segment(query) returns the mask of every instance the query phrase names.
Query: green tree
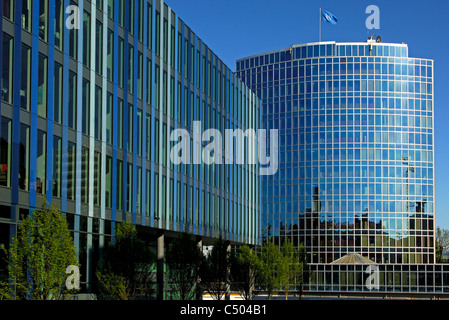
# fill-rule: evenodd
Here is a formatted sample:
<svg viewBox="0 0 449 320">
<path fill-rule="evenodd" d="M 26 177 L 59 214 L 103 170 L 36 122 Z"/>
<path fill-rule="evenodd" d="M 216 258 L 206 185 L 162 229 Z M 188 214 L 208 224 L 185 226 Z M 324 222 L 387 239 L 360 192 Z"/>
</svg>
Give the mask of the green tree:
<svg viewBox="0 0 449 320">
<path fill-rule="evenodd" d="M 183 233 L 180 237 L 176 238 L 167 246 L 165 260 L 169 270 L 168 272 L 169 278 L 174 286 L 177 290 L 175 294 L 180 300 L 190 300 L 194 298 L 196 285 L 198 284 L 199 270 L 203 256 L 201 251 L 196 242 L 189 234 Z"/>
<path fill-rule="evenodd" d="M 65 272 L 68 266 L 79 266 L 76 256 L 76 248 L 69 231 L 66 219 L 55 205 L 48 207 L 45 198 L 39 209 L 34 210 L 30 216 L 26 217 L 18 228 L 17 236 L 13 236 L 9 249 L 3 248 L 8 258 L 8 292 L 1 294 L 4 298 L 23 300 L 53 300 L 65 298 L 76 291 L 67 289 L 66 282 L 69 275 Z"/>
<path fill-rule="evenodd" d="M 261 250 L 259 263 L 257 275 L 258 282 L 264 287 L 268 295 L 269 301 L 280 283 L 279 272 L 280 271 L 279 266 L 282 262 L 282 255 L 280 250 L 278 246 L 269 240 L 264 242 Z"/>
<path fill-rule="evenodd" d="M 299 259 L 298 250 L 287 237 L 281 248 L 281 255 L 278 270 L 279 281 L 284 292 L 286 301 L 292 284 L 297 283 L 297 281 L 301 279 L 302 269 L 302 265 Z"/>
<path fill-rule="evenodd" d="M 105 251 L 96 273 L 100 290 L 102 294 L 114 300 L 132 300 L 140 293 L 145 295 L 149 293 L 150 287 L 154 280 L 155 256 L 148 245 L 142 240 L 138 238 L 136 227 L 132 223 L 126 222 L 121 222 L 116 224 L 114 241 L 110 243 L 108 247 Z"/>
<path fill-rule="evenodd" d="M 241 246 L 238 254 L 232 255 L 231 262 L 231 271 L 232 279 L 233 283 L 239 292 L 243 299 L 248 300 L 252 300 L 253 296 L 253 290 L 255 283 L 256 271 L 259 263 L 259 259 L 255 251 L 247 245 Z"/>
<path fill-rule="evenodd" d="M 439 227 L 437 227 L 436 232 L 435 242 L 436 258 L 436 263 L 440 263 L 444 262 L 443 257 L 443 252 L 449 248 L 449 230 L 443 229 Z"/>
<path fill-rule="evenodd" d="M 221 300 L 229 290 L 230 280 L 231 254 L 229 248 L 230 242 L 223 240 L 221 237 L 215 241 L 212 249 L 204 259 L 200 269 L 200 276 L 202 288 L 217 300 Z"/>
</svg>

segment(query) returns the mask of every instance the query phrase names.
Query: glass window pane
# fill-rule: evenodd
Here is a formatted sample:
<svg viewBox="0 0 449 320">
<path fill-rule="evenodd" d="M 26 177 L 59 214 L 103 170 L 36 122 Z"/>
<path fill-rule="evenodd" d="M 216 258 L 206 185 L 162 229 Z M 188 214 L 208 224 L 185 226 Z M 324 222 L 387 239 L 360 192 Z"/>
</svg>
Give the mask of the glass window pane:
<svg viewBox="0 0 449 320">
<path fill-rule="evenodd" d="M 19 188 L 28 191 L 29 189 L 29 126 L 20 123 L 20 135 L 19 158 Z"/>
<path fill-rule="evenodd" d="M 41 194 L 45 194 L 46 188 L 46 156 L 47 152 L 46 151 L 47 143 L 46 139 L 47 133 L 38 129 L 37 142 L 37 148 L 36 171 L 36 192 Z"/>
<path fill-rule="evenodd" d="M 3 32 L 3 39 L 2 44 L 3 48 L 2 57 L 2 68 L 1 91 L 1 100 L 12 104 L 13 90 L 13 49 L 14 51 L 13 42 L 13 38 Z"/>
<path fill-rule="evenodd" d="M 39 61 L 38 65 L 39 69 L 38 74 L 38 115 L 42 117 L 47 117 L 47 92 L 48 79 L 47 75 L 48 71 L 47 63 L 48 65 L 48 60 L 46 56 L 42 54 L 39 54 Z"/>
<path fill-rule="evenodd" d="M 57 123 L 61 124 L 62 122 L 62 112 L 63 108 L 62 104 L 63 84 L 63 68 L 61 64 L 55 63 L 54 78 L 54 110 L 53 114 L 54 120 Z"/>
<path fill-rule="evenodd" d="M 11 130 L 12 120 L 5 117 L 1 117 L 1 122 L 0 153 L 0 185 L 2 186 L 11 187 L 11 155 L 12 143 Z"/>
<path fill-rule="evenodd" d="M 53 180 L 52 184 L 53 196 L 57 197 L 61 197 L 61 176 L 62 154 L 62 140 L 59 136 L 54 136 L 53 145 Z"/>
</svg>

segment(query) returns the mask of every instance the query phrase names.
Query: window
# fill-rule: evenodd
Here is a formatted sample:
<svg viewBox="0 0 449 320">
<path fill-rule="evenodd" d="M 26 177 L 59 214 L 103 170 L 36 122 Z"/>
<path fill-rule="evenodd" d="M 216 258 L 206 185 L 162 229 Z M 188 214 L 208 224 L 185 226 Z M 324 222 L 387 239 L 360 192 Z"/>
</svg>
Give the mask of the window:
<svg viewBox="0 0 449 320">
<path fill-rule="evenodd" d="M 54 25 L 55 30 L 55 47 L 60 50 L 62 51 L 63 49 L 63 30 L 64 14 L 63 7 L 64 9 L 63 0 L 55 0 L 55 18 L 54 20 L 55 26 Z"/>
<path fill-rule="evenodd" d="M 142 112 L 139 108 L 137 111 L 137 152 L 138 156 L 142 156 L 142 136 L 143 138 L 142 129 Z"/>
<path fill-rule="evenodd" d="M 11 157 L 12 141 L 11 130 L 12 120 L 1 116 L 1 126 L 0 149 L 0 185 L 2 186 L 11 187 Z"/>
<path fill-rule="evenodd" d="M 8 19 L 12 21 L 13 21 L 14 17 L 14 1 L 12 0 L 3 0 L 3 16 Z"/>
<path fill-rule="evenodd" d="M 40 39 L 46 42 L 48 42 L 48 1 L 46 0 L 40 0 L 39 3 L 39 35 Z"/>
<path fill-rule="evenodd" d="M 19 189 L 27 191 L 29 190 L 29 138 L 30 140 L 29 133 L 29 126 L 20 123 L 20 129 L 19 164 Z"/>
<path fill-rule="evenodd" d="M 128 111 L 128 134 L 127 151 L 131 153 L 133 152 L 133 136 L 134 130 L 133 126 L 134 106 L 131 104 L 129 104 Z"/>
<path fill-rule="evenodd" d="M 128 90 L 132 95 L 134 92 L 134 48 L 133 46 L 129 46 L 129 56 L 128 63 L 129 61 L 128 68 Z"/>
<path fill-rule="evenodd" d="M 90 123 L 90 84 L 88 80 L 83 78 L 82 97 L 82 126 L 81 130 L 83 134 L 89 135 L 90 129 L 89 131 Z"/>
<path fill-rule="evenodd" d="M 99 152 L 95 152 L 94 157 L 94 172 L 93 174 L 94 178 L 93 185 L 94 183 L 93 189 L 94 187 L 94 205 L 96 206 L 100 206 L 101 204 L 101 180 L 102 182 L 101 175 L 101 153 Z"/>
<path fill-rule="evenodd" d="M 69 73 L 69 91 L 68 112 L 68 124 L 69 128 L 76 130 L 77 114 L 77 74 L 71 71 Z"/>
<path fill-rule="evenodd" d="M 113 96 L 114 95 L 107 91 L 106 115 L 106 143 L 111 144 L 112 144 L 113 132 Z"/>
<path fill-rule="evenodd" d="M 48 70 L 48 60 L 46 56 L 42 54 L 39 54 L 38 69 L 39 69 L 38 74 L 38 115 L 45 118 L 47 115 L 47 100 Z"/>
<path fill-rule="evenodd" d="M 46 132 L 42 131 L 43 130 L 38 130 L 37 135 L 37 148 L 36 171 L 36 192 L 41 194 L 45 194 L 46 186 L 46 146 L 47 148 L 46 139 Z"/>
<path fill-rule="evenodd" d="M 78 59 L 78 29 L 74 28 L 70 28 L 72 29 L 68 29 L 69 35 L 69 56 L 76 60 Z M 77 4 L 73 1 L 70 2 L 71 5 L 76 6 Z"/>
<path fill-rule="evenodd" d="M 76 145 L 73 143 L 69 141 L 68 143 L 67 158 L 67 199 L 70 200 L 75 200 L 76 177 Z"/>
<path fill-rule="evenodd" d="M 96 39 L 95 43 L 96 45 L 95 66 L 95 70 L 98 74 L 102 75 L 103 73 L 103 25 L 100 21 L 96 20 Z"/>
<path fill-rule="evenodd" d="M 107 80 L 112 82 L 114 79 L 113 80 L 114 60 L 113 56 L 114 48 L 114 34 L 112 30 L 108 28 L 107 43 Z"/>
<path fill-rule="evenodd" d="M 62 104 L 63 84 L 63 68 L 60 64 L 55 62 L 54 79 L 54 110 L 53 114 L 54 120 L 57 123 L 61 124 L 62 122 L 62 112 L 63 108 Z"/>
<path fill-rule="evenodd" d="M 112 208 L 112 185 L 113 187 L 112 178 L 112 157 L 108 156 L 106 156 L 106 169 L 105 190 L 105 204 L 107 208 Z"/>
<path fill-rule="evenodd" d="M 22 45 L 22 55 L 21 78 L 21 87 L 20 94 L 21 100 L 20 104 L 22 108 L 26 110 L 30 110 L 30 106 L 31 84 L 31 48 L 23 44 Z"/>
<path fill-rule="evenodd" d="M 22 0 L 22 24 L 22 28 L 30 32 L 31 32 L 32 9 L 32 0 Z M 4 1 L 4 3 L 6 2 L 8 1 Z"/>
<path fill-rule="evenodd" d="M 133 200 L 133 165 L 132 163 L 128 163 L 127 182 L 127 195 L 126 201 L 127 199 L 126 205 L 126 209 L 128 212 L 132 212 Z"/>
<path fill-rule="evenodd" d="M 90 149 L 82 147 L 81 160 L 81 202 L 87 204 L 88 202 L 88 198 L 89 176 L 89 150 Z"/>
<path fill-rule="evenodd" d="M 101 87 L 97 86 L 95 86 L 95 109 L 94 130 L 94 137 L 99 140 L 102 139 L 102 91 Z"/>
<path fill-rule="evenodd" d="M 13 38 L 3 32 L 3 42 L 2 68 L 1 91 L 1 100 L 12 104 L 13 92 L 13 52 L 14 48 L 13 43 Z"/>
<path fill-rule="evenodd" d="M 62 140 L 59 136 L 54 136 L 53 141 L 53 171 L 52 192 L 53 196 L 57 197 L 61 197 L 61 181 L 62 181 L 61 177 L 62 153 Z"/>
<path fill-rule="evenodd" d="M 146 216 L 150 216 L 151 194 L 151 174 L 149 170 L 146 170 L 146 201 L 145 214 Z"/>
<path fill-rule="evenodd" d="M 123 88 L 124 84 L 124 41 L 123 39 L 119 37 L 118 52 L 118 85 Z"/>
<path fill-rule="evenodd" d="M 90 14 L 85 11 L 83 14 L 83 64 L 89 68 L 91 64 L 90 62 L 91 56 L 91 25 L 91 19 Z M 101 54 L 97 52 L 97 55 L 101 55 Z"/>
<path fill-rule="evenodd" d="M 118 104 L 117 113 L 118 111 L 117 118 L 117 144 L 118 148 L 123 149 L 123 117 L 124 103 L 122 99 L 118 98 Z"/>
<path fill-rule="evenodd" d="M 122 196 L 123 184 L 122 182 L 123 178 L 123 161 L 119 160 L 117 160 L 117 171 L 116 198 L 116 206 L 117 210 L 122 210 L 123 194 Z"/>
<path fill-rule="evenodd" d="M 141 208 L 142 200 L 142 169 L 141 167 L 137 167 L 137 181 L 136 200 L 136 213 L 140 215 L 142 212 Z"/>
</svg>

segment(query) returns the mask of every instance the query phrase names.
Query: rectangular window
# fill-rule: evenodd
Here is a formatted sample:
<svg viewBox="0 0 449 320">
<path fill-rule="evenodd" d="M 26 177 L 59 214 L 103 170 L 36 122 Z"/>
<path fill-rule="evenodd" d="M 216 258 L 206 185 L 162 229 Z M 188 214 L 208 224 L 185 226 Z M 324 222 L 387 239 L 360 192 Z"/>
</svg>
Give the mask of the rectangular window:
<svg viewBox="0 0 449 320">
<path fill-rule="evenodd" d="M 53 113 L 54 121 L 57 123 L 62 124 L 62 113 L 63 107 L 62 103 L 63 85 L 63 68 L 60 64 L 55 62 L 54 77 L 54 109 Z"/>
<path fill-rule="evenodd" d="M 95 86 L 95 109 L 94 130 L 94 135 L 95 139 L 101 140 L 102 138 L 102 91 L 101 87 L 97 86 Z"/>
<path fill-rule="evenodd" d="M 106 156 L 106 168 L 105 189 L 105 204 L 107 208 L 112 208 L 112 185 L 113 187 L 112 180 L 112 157 L 108 156 Z"/>
<path fill-rule="evenodd" d="M 143 138 L 142 129 L 142 112 L 139 108 L 137 111 L 137 152 L 138 156 L 142 157 L 142 136 Z"/>
<path fill-rule="evenodd" d="M 151 51 L 152 49 L 152 32 L 153 28 L 152 27 L 153 19 L 152 15 L 153 13 L 151 4 L 148 4 L 147 13 L 148 21 L 147 26 L 148 32 L 147 30 L 148 43 L 148 47 Z"/>
<path fill-rule="evenodd" d="M 93 180 L 94 188 L 94 205 L 96 206 L 100 206 L 101 204 L 101 180 L 102 182 L 101 173 L 101 153 L 99 152 L 95 152 L 94 157 L 94 182 Z"/>
<path fill-rule="evenodd" d="M 107 80 L 113 82 L 114 60 L 113 53 L 114 55 L 114 34 L 112 30 L 108 28 L 107 43 Z"/>
<path fill-rule="evenodd" d="M 142 198 L 142 169 L 141 167 L 137 167 L 137 179 L 136 202 L 136 213 L 140 215 L 142 212 L 141 208 Z"/>
<path fill-rule="evenodd" d="M 22 45 L 22 54 L 21 77 L 21 86 L 20 95 L 21 99 L 20 103 L 21 107 L 26 110 L 30 110 L 30 106 L 31 84 L 31 48 L 23 44 Z"/>
<path fill-rule="evenodd" d="M 89 68 L 91 64 L 90 60 L 91 58 L 91 19 L 90 14 L 85 11 L 84 10 L 83 17 L 83 64 Z"/>
<path fill-rule="evenodd" d="M 3 32 L 3 39 L 2 44 L 3 48 L 2 57 L 2 68 L 1 91 L 1 100 L 12 104 L 13 92 L 13 55 L 14 49 L 13 42 L 13 38 Z"/>
<path fill-rule="evenodd" d="M 138 55 L 138 59 L 137 64 L 138 62 L 137 75 L 137 95 L 138 99 L 142 100 L 143 96 L 143 56 L 141 52 L 139 50 Z"/>
<path fill-rule="evenodd" d="M 123 119 L 124 103 L 122 99 L 118 98 L 118 106 L 117 110 L 118 114 L 117 115 L 117 144 L 118 148 L 123 149 Z"/>
<path fill-rule="evenodd" d="M 61 51 L 63 50 L 63 35 L 64 25 L 63 27 L 64 19 L 64 14 L 63 7 L 64 9 L 63 0 L 55 0 L 55 16 L 54 20 L 55 26 L 54 25 L 55 31 L 55 47 Z M 25 1 L 21 2 L 24 3 Z"/>
<path fill-rule="evenodd" d="M 146 216 L 150 216 L 151 194 L 151 174 L 149 170 L 146 170 L 146 199 L 145 214 Z"/>
<path fill-rule="evenodd" d="M 128 73 L 128 90 L 132 95 L 134 92 L 134 48 L 133 46 L 129 46 Z"/>
<path fill-rule="evenodd" d="M 122 182 L 123 178 L 123 161 L 119 160 L 117 160 L 117 171 L 116 198 L 116 206 L 117 210 L 122 210 L 123 194 L 122 196 L 123 184 Z"/>
<path fill-rule="evenodd" d="M 156 42 L 155 44 L 156 46 L 155 51 L 157 56 L 160 56 L 160 14 L 157 10 L 156 13 L 155 31 Z"/>
<path fill-rule="evenodd" d="M 127 183 L 127 196 L 126 201 L 127 199 L 126 206 L 128 212 L 132 212 L 133 198 L 133 165 L 132 163 L 128 163 Z"/>
<path fill-rule="evenodd" d="M 34 0 L 22 0 L 22 15 L 21 13 L 22 28 L 30 32 L 31 30 L 32 10 L 32 1 Z"/>
<path fill-rule="evenodd" d="M 123 88 L 124 84 L 124 41 L 123 39 L 119 37 L 118 52 L 118 85 Z"/>
<path fill-rule="evenodd" d="M 68 124 L 69 128 L 76 130 L 77 116 L 77 74 L 71 71 L 69 73 L 69 91 L 68 112 Z"/>
<path fill-rule="evenodd" d="M 42 117 L 47 117 L 47 97 L 48 75 L 48 60 L 46 56 L 42 54 L 39 54 L 38 69 L 39 67 L 38 76 L 38 115 Z"/>
<path fill-rule="evenodd" d="M 128 15 L 129 13 L 129 33 L 132 35 L 134 35 L 134 15 L 136 11 L 135 12 L 134 0 L 128 0 L 129 6 Z"/>
<path fill-rule="evenodd" d="M 69 141 L 68 143 L 67 158 L 67 199 L 70 200 L 74 201 L 75 199 L 76 177 L 76 144 Z"/>
<path fill-rule="evenodd" d="M 45 42 L 48 42 L 48 1 L 46 0 L 39 0 L 39 38 Z"/>
<path fill-rule="evenodd" d="M 61 184 L 62 178 L 61 180 L 62 162 L 62 140 L 59 136 L 54 136 L 53 141 L 53 171 L 52 192 L 53 196 L 61 198 Z"/>
<path fill-rule="evenodd" d="M 96 47 L 95 64 L 95 70 L 98 74 L 102 75 L 103 73 L 103 25 L 100 21 L 96 20 L 96 39 L 95 43 Z"/>
<path fill-rule="evenodd" d="M 148 114 L 146 116 L 146 126 L 147 130 L 146 139 L 146 158 L 147 160 L 151 160 L 150 155 L 151 157 L 151 116 L 152 115 Z"/>
<path fill-rule="evenodd" d="M 83 134 L 89 135 L 90 131 L 89 129 L 90 125 L 90 82 L 86 79 L 83 78 L 82 97 L 82 125 L 81 130 Z"/>
<path fill-rule="evenodd" d="M 133 124 L 134 108 L 132 104 L 129 104 L 128 111 L 128 125 L 129 123 L 128 130 L 128 137 L 127 150 L 129 153 L 133 153 L 133 135 L 134 131 Z"/>
<path fill-rule="evenodd" d="M 30 147 L 29 141 L 30 137 L 29 136 L 29 126 L 25 125 L 21 123 L 20 125 L 20 129 L 19 164 L 19 189 L 27 191 L 29 190 L 29 145 Z"/>
<path fill-rule="evenodd" d="M 159 180 L 158 175 L 159 174 L 155 173 L 154 188 L 155 188 L 154 197 L 154 217 L 156 218 L 160 218 L 159 215 Z"/>
<path fill-rule="evenodd" d="M 159 146 L 160 148 L 159 139 L 159 121 L 157 118 L 155 121 L 155 157 L 154 161 L 157 163 L 159 163 Z"/>
<path fill-rule="evenodd" d="M 78 59 L 78 29 L 76 28 L 71 28 L 73 29 L 68 29 L 69 35 L 69 56 L 76 60 Z M 72 6 L 77 6 L 77 2 L 76 4 L 73 0 L 70 2 Z"/>
<path fill-rule="evenodd" d="M 147 104 L 151 106 L 152 104 L 152 67 L 151 60 L 149 59 L 147 59 L 147 89 L 146 87 L 147 93 Z"/>
<path fill-rule="evenodd" d="M 108 0 L 107 5 L 107 14 L 110 19 L 114 19 L 114 4 L 115 0 Z"/>
<path fill-rule="evenodd" d="M 106 143 L 111 144 L 112 144 L 113 130 L 113 96 L 114 95 L 107 91 L 106 115 Z"/>
<path fill-rule="evenodd" d="M 87 204 L 88 202 L 88 198 L 89 176 L 89 150 L 90 149 L 82 147 L 81 160 L 81 202 Z"/>
<path fill-rule="evenodd" d="M 36 192 L 41 194 L 45 194 L 46 186 L 46 150 L 47 144 L 46 137 L 47 133 L 38 129 L 37 136 L 37 148 L 36 171 Z"/>
<path fill-rule="evenodd" d="M 12 120 L 1 116 L 1 126 L 0 149 L 0 185 L 2 186 L 11 187 L 11 161 L 12 139 L 12 130 L 11 126 L 12 124 Z"/>
</svg>

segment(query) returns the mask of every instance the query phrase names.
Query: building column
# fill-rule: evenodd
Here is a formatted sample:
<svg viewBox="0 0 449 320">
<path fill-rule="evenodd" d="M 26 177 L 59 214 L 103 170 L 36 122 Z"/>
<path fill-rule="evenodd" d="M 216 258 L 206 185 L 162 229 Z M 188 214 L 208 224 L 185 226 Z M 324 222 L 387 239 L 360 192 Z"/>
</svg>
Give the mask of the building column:
<svg viewBox="0 0 449 320">
<path fill-rule="evenodd" d="M 162 231 L 158 231 L 157 238 L 157 292 L 156 299 L 159 300 L 163 300 L 164 298 L 164 273 L 165 251 L 165 239 L 164 232 Z"/>
</svg>

